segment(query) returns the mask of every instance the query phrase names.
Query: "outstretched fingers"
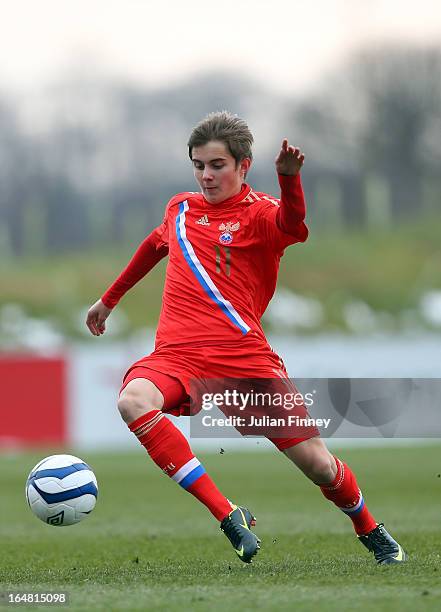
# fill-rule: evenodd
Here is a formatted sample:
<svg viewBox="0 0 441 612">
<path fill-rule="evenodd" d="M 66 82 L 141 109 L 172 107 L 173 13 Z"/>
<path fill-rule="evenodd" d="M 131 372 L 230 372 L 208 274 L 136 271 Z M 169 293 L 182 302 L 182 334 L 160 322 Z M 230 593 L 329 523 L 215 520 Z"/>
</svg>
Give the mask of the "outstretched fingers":
<svg viewBox="0 0 441 612">
<path fill-rule="evenodd" d="M 277 171 L 281 174 L 290 175 L 294 175 L 298 173 L 303 165 L 305 158 L 305 156 L 299 148 L 293 145 L 290 145 L 286 137 L 282 141 L 281 148 L 275 160 Z"/>
</svg>

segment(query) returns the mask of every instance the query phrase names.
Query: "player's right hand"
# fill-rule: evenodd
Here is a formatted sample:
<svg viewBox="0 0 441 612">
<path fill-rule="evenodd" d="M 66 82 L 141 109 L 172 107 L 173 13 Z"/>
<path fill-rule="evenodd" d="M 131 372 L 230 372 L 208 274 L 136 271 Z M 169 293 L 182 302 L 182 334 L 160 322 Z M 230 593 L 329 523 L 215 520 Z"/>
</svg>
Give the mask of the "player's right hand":
<svg viewBox="0 0 441 612">
<path fill-rule="evenodd" d="M 87 327 L 93 335 L 98 336 L 104 334 L 106 328 L 105 326 L 105 322 L 107 318 L 110 314 L 112 310 L 104 305 L 100 298 L 88 311 L 86 322 Z"/>
</svg>

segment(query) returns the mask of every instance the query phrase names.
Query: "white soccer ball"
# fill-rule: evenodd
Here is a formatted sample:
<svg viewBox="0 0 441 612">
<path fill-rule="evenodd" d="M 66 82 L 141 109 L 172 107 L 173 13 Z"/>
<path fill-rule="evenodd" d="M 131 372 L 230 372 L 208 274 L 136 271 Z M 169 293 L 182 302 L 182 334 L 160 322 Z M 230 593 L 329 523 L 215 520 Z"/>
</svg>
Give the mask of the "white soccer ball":
<svg viewBox="0 0 441 612">
<path fill-rule="evenodd" d="M 79 458 L 71 455 L 52 455 L 42 460 L 31 470 L 26 483 L 26 498 L 30 508 L 37 517 L 47 524 L 57 526 L 67 526 L 80 522 L 94 509 L 98 493 L 98 487 L 96 478 L 90 467 Z"/>
</svg>

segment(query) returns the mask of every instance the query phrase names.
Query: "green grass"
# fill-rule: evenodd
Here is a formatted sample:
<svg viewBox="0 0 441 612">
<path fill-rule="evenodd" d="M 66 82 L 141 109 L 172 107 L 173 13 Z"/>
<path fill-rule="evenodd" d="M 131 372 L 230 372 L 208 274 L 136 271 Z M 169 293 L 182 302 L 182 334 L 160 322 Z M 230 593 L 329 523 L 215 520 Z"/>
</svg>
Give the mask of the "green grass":
<svg viewBox="0 0 441 612">
<path fill-rule="evenodd" d="M 199 456 L 219 487 L 233 500 L 247 504 L 258 517 L 256 531 L 262 539 L 262 549 L 252 566 L 242 565 L 208 511 L 161 473 L 142 451 L 130 455 L 79 453 L 94 467 L 101 489 L 96 510 L 81 524 L 63 529 L 46 526 L 33 517 L 25 503 L 23 488 L 27 473 L 45 453 L 1 457 L 0 475 L 2 520 L 0 527 L 1 590 L 68 591 L 71 600 L 67 610 L 197 610 L 214 612 L 218 610 L 439 610 L 441 601 L 441 532 L 440 528 L 441 446 L 345 450 L 338 453 L 357 474 L 371 510 L 405 546 L 411 557 L 405 566 L 379 567 L 355 538 L 349 520 L 320 495 L 320 491 L 291 466 L 289 461 L 275 452 Z"/>
<path fill-rule="evenodd" d="M 342 233 L 314 231 L 306 243 L 287 249 L 281 263 L 279 286 L 285 286 L 298 293 L 316 298 L 323 304 L 326 316 L 322 329 L 345 329 L 342 313 L 345 304 L 360 299 L 373 309 L 397 317 L 401 312 L 416 309 L 422 295 L 428 290 L 441 287 L 441 275 L 439 263 L 441 256 L 440 236 L 441 216 L 416 221 L 411 224 L 366 231 L 350 229 Z M 12 302 L 21 304 L 28 315 L 52 319 L 68 336 L 81 336 L 78 313 L 98 299 L 126 264 L 135 248 L 135 244 L 124 249 L 117 248 L 40 258 L 36 257 L 1 261 L 0 265 L 1 287 L 0 306 Z M 128 317 L 130 323 L 122 335 L 145 326 L 155 327 L 160 309 L 165 267 L 163 262 L 150 272 L 148 277 L 126 296 L 119 307 Z"/>
</svg>

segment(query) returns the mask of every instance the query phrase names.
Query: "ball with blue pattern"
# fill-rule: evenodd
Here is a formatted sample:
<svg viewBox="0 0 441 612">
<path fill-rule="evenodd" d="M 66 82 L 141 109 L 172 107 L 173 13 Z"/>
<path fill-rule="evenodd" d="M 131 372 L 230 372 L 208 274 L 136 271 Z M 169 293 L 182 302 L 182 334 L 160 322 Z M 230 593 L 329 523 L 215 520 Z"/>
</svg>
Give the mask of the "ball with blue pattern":
<svg viewBox="0 0 441 612">
<path fill-rule="evenodd" d="M 47 524 L 54 526 L 67 526 L 75 524 L 81 521 L 91 513 L 95 506 L 98 493 L 97 479 L 89 465 L 77 457 L 70 455 L 60 455 L 48 456 L 41 461 L 31 470 L 26 483 L 26 499 L 34 515 Z"/>
</svg>

